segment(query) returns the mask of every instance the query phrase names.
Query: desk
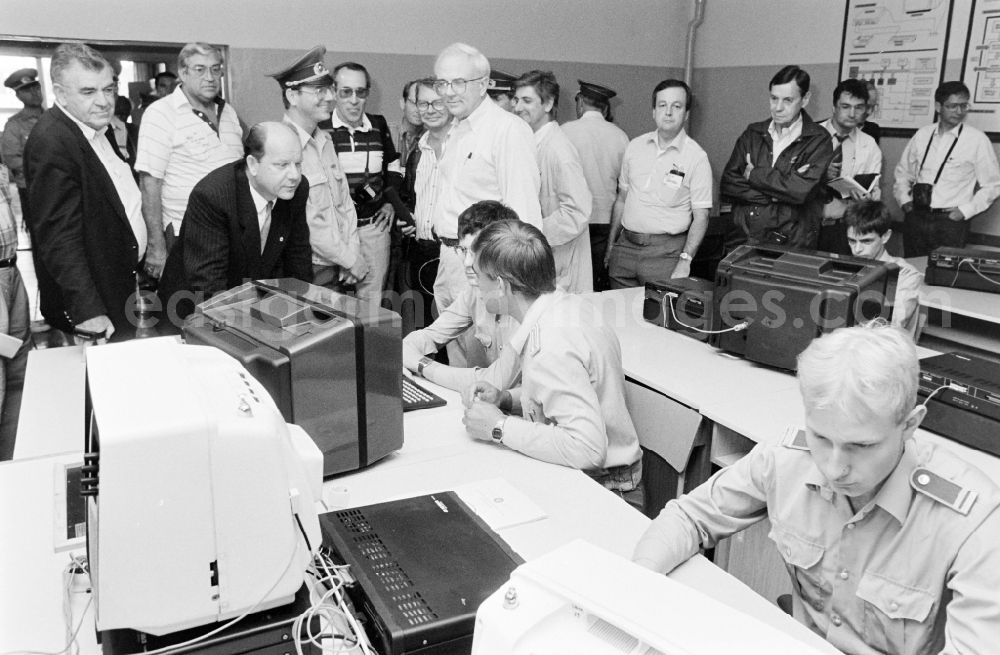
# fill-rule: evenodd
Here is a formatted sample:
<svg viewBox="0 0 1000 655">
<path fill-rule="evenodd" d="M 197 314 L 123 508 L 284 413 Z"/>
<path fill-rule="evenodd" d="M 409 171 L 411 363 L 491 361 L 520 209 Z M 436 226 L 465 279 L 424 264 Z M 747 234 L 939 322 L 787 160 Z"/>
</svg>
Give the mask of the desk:
<svg viewBox="0 0 1000 655">
<path fill-rule="evenodd" d="M 990 354 L 995 358 L 1000 351 L 1000 294 L 974 290 L 925 285 L 920 290 L 919 304 L 925 321 L 922 334 L 933 339 L 930 343 L 938 347 L 937 341 L 967 347 Z M 906 260 L 924 274 L 927 264 L 927 257 L 908 258 Z"/>
<path fill-rule="evenodd" d="M 546 519 L 501 530 L 500 534 L 525 560 L 536 557 L 578 537 L 628 558 L 649 520 L 579 471 L 538 461 L 493 444 L 470 439 L 463 429 L 458 395 L 429 384 L 430 388 L 450 402 L 444 407 L 407 413 L 404 418 L 405 447 L 366 469 L 332 479 L 327 485 L 345 489 L 349 506 L 359 506 L 398 497 L 415 495 L 492 477 L 504 477 L 548 513 Z M 0 520 L 5 536 L 0 547 L 0 652 L 16 649 L 54 651 L 64 647 L 61 572 L 68 560 L 66 554 L 52 554 L 53 474 L 57 465 L 79 457 L 77 452 L 0 463 Z M 675 579 L 812 644 L 823 652 L 836 653 L 830 645 L 699 555 L 670 574 Z M 92 608 L 88 610 L 78 639 L 82 655 L 99 653 L 94 637 Z M 73 604 L 76 622 L 87 600 L 83 594 Z"/>
</svg>

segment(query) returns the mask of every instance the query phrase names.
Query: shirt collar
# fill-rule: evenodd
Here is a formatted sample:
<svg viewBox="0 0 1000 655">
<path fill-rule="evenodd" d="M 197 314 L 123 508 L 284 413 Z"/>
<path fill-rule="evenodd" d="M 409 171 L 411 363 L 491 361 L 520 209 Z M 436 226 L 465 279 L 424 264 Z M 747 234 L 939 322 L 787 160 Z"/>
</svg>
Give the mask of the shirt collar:
<svg viewBox="0 0 1000 655">
<path fill-rule="evenodd" d="M 90 142 L 94 142 L 99 136 L 103 136 L 108 128 L 108 125 L 98 131 L 74 117 L 67 109 L 57 102 L 54 104 L 80 128 L 85 138 Z"/>
<path fill-rule="evenodd" d="M 800 110 L 800 113 L 794 122 L 787 127 L 783 132 L 784 135 L 797 135 L 801 134 L 803 126 L 803 120 L 804 112 Z M 777 136 L 777 131 L 773 118 L 768 127 L 768 131 L 771 135 L 773 140 Z"/>
<path fill-rule="evenodd" d="M 361 125 L 357 127 L 354 127 L 341 120 L 340 116 L 334 108 L 331 115 L 331 124 L 333 128 L 338 128 L 342 127 L 347 129 L 351 132 L 366 132 L 371 131 L 373 127 L 367 113 L 363 113 Z"/>
<path fill-rule="evenodd" d="M 953 128 L 945 132 L 944 134 L 950 134 L 956 138 L 958 137 L 958 133 L 964 123 L 960 123 Z M 935 123 L 934 126 L 933 134 L 939 134 L 939 123 Z"/>
<path fill-rule="evenodd" d="M 542 316 L 555 301 L 562 297 L 566 293 L 558 289 L 550 293 L 543 294 L 537 298 L 525 314 L 524 320 L 510 338 L 510 346 L 518 353 L 522 353 L 525 345 L 534 327 Z"/>
<path fill-rule="evenodd" d="M 314 129 L 312 134 L 307 133 L 303 128 L 294 121 L 286 114 L 281 121 L 294 129 L 299 138 L 301 146 L 304 148 L 310 140 L 316 140 L 321 146 L 324 137 L 329 138 L 325 131 L 318 128 Z"/>
<path fill-rule="evenodd" d="M 678 151 L 682 150 L 686 142 L 687 137 L 684 128 L 681 128 L 677 135 L 669 142 L 665 146 L 661 144 L 660 137 L 658 131 L 654 131 L 649 134 L 648 141 L 654 144 L 655 147 L 660 151 L 664 152 L 671 149 L 674 149 Z"/>
<path fill-rule="evenodd" d="M 918 462 L 914 452 L 915 446 L 911 440 L 907 440 L 900 460 L 885 481 L 874 499 L 874 503 L 894 517 L 901 524 L 905 521 L 912 498 L 912 491 L 909 480 L 910 474 Z M 804 484 L 811 489 L 820 493 L 825 500 L 832 501 L 835 493 L 824 476 L 819 470 L 814 461 L 810 460 L 810 467 L 804 477 Z"/>
<path fill-rule="evenodd" d="M 580 119 L 597 120 L 604 121 L 605 119 L 603 115 L 599 110 L 593 109 L 587 109 L 580 117 Z"/>
<path fill-rule="evenodd" d="M 553 132 L 557 123 L 553 120 L 551 120 L 534 133 L 535 141 L 536 145 L 540 144 L 551 132 Z"/>
<path fill-rule="evenodd" d="M 183 108 L 194 110 L 194 108 L 190 101 L 182 89 L 183 84 L 179 84 L 172 93 L 167 97 L 176 109 Z M 225 105 L 225 100 L 217 95 L 211 102 L 216 105 L 217 110 L 217 114 L 221 119 L 222 110 Z"/>
<path fill-rule="evenodd" d="M 248 176 L 248 183 L 250 191 L 258 216 L 265 210 L 268 202 L 254 187 Z"/>
<path fill-rule="evenodd" d="M 820 124 L 830 133 L 831 137 L 835 137 L 838 133 L 836 128 L 833 123 L 832 119 L 828 119 Z M 847 135 L 847 139 L 853 142 L 856 141 L 859 129 L 856 127 L 850 130 Z"/>
<path fill-rule="evenodd" d="M 466 122 L 471 129 L 475 130 L 486 121 L 491 113 L 498 112 L 506 112 L 497 105 L 488 97 L 484 97 L 482 101 L 470 114 L 464 121 L 457 121 L 457 123 Z"/>
</svg>

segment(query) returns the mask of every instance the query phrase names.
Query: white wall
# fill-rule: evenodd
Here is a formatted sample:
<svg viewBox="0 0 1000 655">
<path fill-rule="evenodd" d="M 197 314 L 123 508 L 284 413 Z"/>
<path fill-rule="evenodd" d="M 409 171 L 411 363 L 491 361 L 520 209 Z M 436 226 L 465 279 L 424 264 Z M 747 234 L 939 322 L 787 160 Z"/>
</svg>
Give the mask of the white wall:
<svg viewBox="0 0 1000 655">
<path fill-rule="evenodd" d="M 686 28 L 692 0 L 269 0 L 0 0 L 0 34 L 74 38 L 182 42 L 200 40 L 244 48 L 305 49 L 320 42 L 331 50 L 399 54 L 434 54 L 450 42 L 462 40 L 475 45 L 490 57 L 552 61 L 568 61 L 645 66 L 682 66 Z"/>
</svg>

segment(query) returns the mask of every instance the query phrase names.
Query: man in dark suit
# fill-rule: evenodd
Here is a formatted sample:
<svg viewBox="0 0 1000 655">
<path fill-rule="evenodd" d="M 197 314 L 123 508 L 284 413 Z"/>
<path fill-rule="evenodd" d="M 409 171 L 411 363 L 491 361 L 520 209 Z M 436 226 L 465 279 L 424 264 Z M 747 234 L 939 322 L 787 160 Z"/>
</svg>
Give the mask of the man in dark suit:
<svg viewBox="0 0 1000 655">
<path fill-rule="evenodd" d="M 136 270 L 146 248 L 146 232 L 141 213 L 141 196 L 127 163 L 121 158 L 108 130 L 116 97 L 111 66 L 100 54 L 83 44 L 61 44 L 53 55 L 50 73 L 57 105 L 44 112 L 33 130 L 25 148 L 25 162 L 34 246 L 33 256 L 40 290 L 42 314 L 51 326 L 64 331 L 122 340 L 134 336 Z"/>
<path fill-rule="evenodd" d="M 204 177 L 193 189 L 184 217 L 178 241 L 169 253 L 159 285 L 162 308 L 166 313 L 165 331 L 180 327 L 184 318 L 193 311 L 194 305 L 220 292 L 238 286 L 248 279 L 294 277 L 308 282 L 312 280 L 311 252 L 306 214 L 309 184 L 300 171 L 302 152 L 299 138 L 289 126 L 274 121 L 252 126 L 244 142 L 245 158 L 222 166 Z"/>
</svg>

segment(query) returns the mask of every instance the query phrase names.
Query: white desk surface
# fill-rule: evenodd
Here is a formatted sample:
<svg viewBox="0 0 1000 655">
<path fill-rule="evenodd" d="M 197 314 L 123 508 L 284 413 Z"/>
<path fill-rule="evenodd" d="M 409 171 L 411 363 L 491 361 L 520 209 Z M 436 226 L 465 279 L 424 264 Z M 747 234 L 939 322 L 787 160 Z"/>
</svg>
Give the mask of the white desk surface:
<svg viewBox="0 0 1000 655">
<path fill-rule="evenodd" d="M 325 486 L 346 489 L 349 507 L 450 488 L 481 479 L 503 477 L 539 505 L 548 515 L 546 519 L 504 529 L 500 534 L 526 559 L 536 557 L 578 537 L 627 558 L 649 521 L 640 513 L 578 471 L 541 462 L 506 449 L 469 438 L 461 424 L 461 409 L 452 393 L 434 388 L 453 402 L 448 407 L 408 413 L 405 418 L 406 441 L 403 450 L 366 469 L 330 480 Z M 0 652 L 16 649 L 55 651 L 65 646 L 62 630 L 62 570 L 68 561 L 68 555 L 52 553 L 53 475 L 56 465 L 79 457 L 74 453 L 0 463 L 0 522 L 6 535 L 0 544 Z M 837 652 L 824 641 L 700 555 L 674 571 L 671 577 L 830 653 Z M 92 606 L 84 620 L 78 642 L 84 655 L 95 655 L 99 651 L 94 641 Z M 74 601 L 74 621 L 78 621 L 87 597 L 84 593 Z"/>
<path fill-rule="evenodd" d="M 760 366 L 732 356 L 697 340 L 648 322 L 642 318 L 643 287 L 587 294 L 587 299 L 601 309 L 601 313 L 617 333 L 621 345 L 623 366 L 626 376 L 698 411 L 704 403 L 739 392 L 743 387 L 749 374 L 753 377 L 754 383 L 776 389 L 795 385 L 794 377 L 776 370 Z"/>
<path fill-rule="evenodd" d="M 84 349 L 81 345 L 29 351 L 28 361 L 13 459 L 33 457 L 68 451 L 83 452 L 85 367 Z"/>
</svg>

